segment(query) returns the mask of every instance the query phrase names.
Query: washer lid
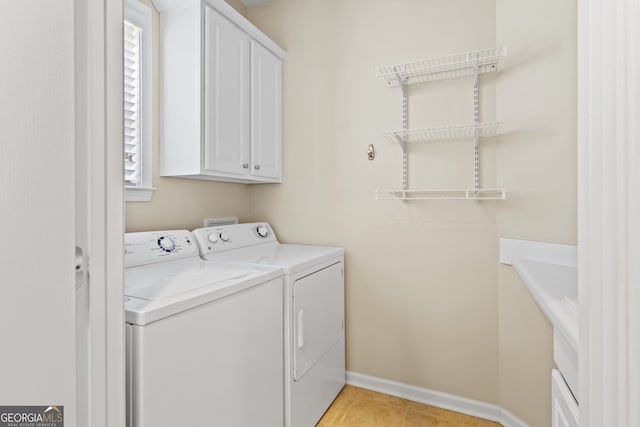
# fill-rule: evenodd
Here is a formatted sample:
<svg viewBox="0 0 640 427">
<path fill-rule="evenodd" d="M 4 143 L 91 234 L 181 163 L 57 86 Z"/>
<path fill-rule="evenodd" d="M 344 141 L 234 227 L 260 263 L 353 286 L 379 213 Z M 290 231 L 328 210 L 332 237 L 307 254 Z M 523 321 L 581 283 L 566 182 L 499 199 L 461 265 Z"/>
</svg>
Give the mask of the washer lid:
<svg viewBox="0 0 640 427">
<path fill-rule="evenodd" d="M 185 259 L 125 269 L 125 318 L 127 323 L 143 326 L 167 317 L 183 312 L 280 277 L 282 273 L 277 267 L 230 265 L 204 261 L 199 258 Z"/>
<path fill-rule="evenodd" d="M 168 262 L 149 268 L 132 268 L 125 271 L 125 295 L 133 297 L 152 301 L 171 297 L 200 288 L 210 286 L 224 282 L 242 279 L 256 272 L 238 266 L 234 267 L 222 266 L 204 262 L 199 259 L 190 259 L 180 261 Z"/>
</svg>

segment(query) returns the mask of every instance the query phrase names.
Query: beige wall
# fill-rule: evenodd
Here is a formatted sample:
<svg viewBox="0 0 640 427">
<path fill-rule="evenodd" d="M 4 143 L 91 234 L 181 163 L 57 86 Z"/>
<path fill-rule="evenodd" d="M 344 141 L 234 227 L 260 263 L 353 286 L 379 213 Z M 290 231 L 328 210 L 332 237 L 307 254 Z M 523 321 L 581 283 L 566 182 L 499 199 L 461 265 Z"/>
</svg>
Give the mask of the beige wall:
<svg viewBox="0 0 640 427">
<path fill-rule="evenodd" d="M 510 189 L 509 198 L 499 209 L 499 236 L 562 243 L 576 244 L 577 238 L 577 110 L 577 72 L 576 67 L 577 45 L 576 0 L 564 1 L 543 0 L 534 2 L 522 0 L 497 0 L 496 30 L 497 42 L 509 46 L 509 51 L 496 84 L 497 96 L 497 115 L 507 123 L 497 151 L 498 180 Z M 500 404 L 533 427 L 550 426 L 550 371 L 553 366 L 552 327 L 511 267 L 499 266 L 499 297 Z"/>
<path fill-rule="evenodd" d="M 501 236 L 567 243 L 576 243 L 576 80 L 575 59 L 576 7 L 574 2 L 474 1 L 406 1 L 402 2 L 368 1 L 333 2 L 274 0 L 248 10 L 248 17 L 286 49 L 284 96 L 285 179 L 283 185 L 251 188 L 250 218 L 270 220 L 285 241 L 343 245 L 347 254 L 347 337 L 348 369 L 501 405 L 532 426 L 545 426 L 550 424 L 550 371 L 552 367 L 552 328 L 512 268 L 497 263 L 497 239 Z M 510 49 L 498 76 L 481 76 L 481 120 L 503 119 L 507 123 L 501 138 L 483 141 L 482 178 L 484 187 L 506 186 L 509 200 L 495 203 L 373 201 L 373 190 L 400 188 L 400 149 L 375 139 L 374 131 L 400 126 L 400 94 L 374 78 L 374 66 L 504 44 Z M 470 181 L 468 143 L 449 142 L 410 147 L 410 188 L 466 187 Z M 410 127 L 467 122 L 471 108 L 468 82 L 455 80 L 410 87 Z M 379 155 L 373 163 L 365 160 L 366 145 L 374 142 Z"/>
<path fill-rule="evenodd" d="M 275 0 L 249 9 L 247 17 L 287 51 L 284 67 L 284 183 L 251 188 L 250 218 L 270 220 L 283 241 L 338 245 L 346 248 L 347 360 L 349 370 L 494 403 L 498 403 L 498 368 L 496 203 L 374 201 L 374 190 L 401 187 L 401 148 L 376 139 L 375 131 L 401 127 L 401 93 L 375 77 L 375 66 L 495 46 L 495 11 L 494 0 L 451 2 L 417 0 L 396 2 L 379 0 L 321 1 L 313 0 Z M 472 185 L 472 144 L 468 141 L 410 147 L 410 186 L 414 188 L 445 188 Z M 472 81 L 468 78 L 410 87 L 410 125 L 416 127 L 472 121 Z M 495 118 L 495 76 L 482 76 L 482 117 L 489 121 Z M 494 151 L 491 145 L 483 150 L 486 186 L 495 185 Z M 374 143 L 379 154 L 373 163 L 366 159 L 367 144 Z"/>
<path fill-rule="evenodd" d="M 159 136 L 160 132 L 159 101 L 159 15 L 154 9 L 150 0 L 141 0 L 152 8 L 153 14 L 153 152 L 153 184 L 156 189 L 151 202 L 126 202 L 125 207 L 125 226 L 127 232 L 166 229 L 190 229 L 202 227 L 204 218 L 237 217 L 246 221 L 249 213 L 248 185 L 159 177 Z M 227 0 L 227 2 L 244 15 L 247 10 L 239 0 Z"/>
</svg>

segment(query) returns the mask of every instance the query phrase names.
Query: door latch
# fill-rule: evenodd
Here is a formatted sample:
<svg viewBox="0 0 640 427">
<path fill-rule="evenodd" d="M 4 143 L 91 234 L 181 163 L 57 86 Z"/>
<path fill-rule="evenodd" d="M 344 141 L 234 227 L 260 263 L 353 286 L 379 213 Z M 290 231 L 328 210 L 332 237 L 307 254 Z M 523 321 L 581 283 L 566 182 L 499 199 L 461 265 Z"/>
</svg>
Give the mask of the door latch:
<svg viewBox="0 0 640 427">
<path fill-rule="evenodd" d="M 84 263 L 85 265 L 84 255 L 82 249 L 76 246 L 75 249 L 75 288 L 78 289 L 83 285 L 84 277 Z"/>
</svg>

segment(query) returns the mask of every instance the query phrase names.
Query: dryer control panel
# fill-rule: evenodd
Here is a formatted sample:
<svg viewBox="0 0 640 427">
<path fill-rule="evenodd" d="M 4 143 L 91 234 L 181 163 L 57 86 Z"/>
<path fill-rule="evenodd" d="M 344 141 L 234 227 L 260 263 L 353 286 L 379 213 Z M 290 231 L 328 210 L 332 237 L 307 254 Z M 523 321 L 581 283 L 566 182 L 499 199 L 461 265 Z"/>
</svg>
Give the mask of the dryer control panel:
<svg viewBox="0 0 640 427">
<path fill-rule="evenodd" d="M 245 223 L 243 224 L 237 224 L 203 228 L 194 230 L 193 234 L 198 244 L 202 256 L 237 249 L 268 243 L 277 243 L 277 239 L 272 229 L 268 223 Z"/>
<path fill-rule="evenodd" d="M 192 233 L 186 230 L 165 230 L 163 231 L 139 232 L 125 234 L 125 247 L 124 260 L 125 268 L 177 259 L 193 257 L 197 257 L 199 254 L 197 245 Z"/>
</svg>

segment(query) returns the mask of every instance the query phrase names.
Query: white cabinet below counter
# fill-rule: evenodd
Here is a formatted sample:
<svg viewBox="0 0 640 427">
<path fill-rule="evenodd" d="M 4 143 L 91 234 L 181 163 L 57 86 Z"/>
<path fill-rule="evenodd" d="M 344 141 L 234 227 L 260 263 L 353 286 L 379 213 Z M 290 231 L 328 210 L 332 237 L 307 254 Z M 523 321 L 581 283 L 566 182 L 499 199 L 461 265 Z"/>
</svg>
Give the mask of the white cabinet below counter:
<svg viewBox="0 0 640 427">
<path fill-rule="evenodd" d="M 569 388 L 565 382 L 563 377 L 558 370 L 552 370 L 552 427 L 579 427 L 579 423 L 578 419 L 579 415 L 578 405 Z"/>
<path fill-rule="evenodd" d="M 281 48 L 222 0 L 153 0 L 160 13 L 161 63 L 161 145 L 160 174 L 166 176 L 247 183 L 273 183 L 282 181 L 282 63 L 285 53 Z"/>
</svg>

